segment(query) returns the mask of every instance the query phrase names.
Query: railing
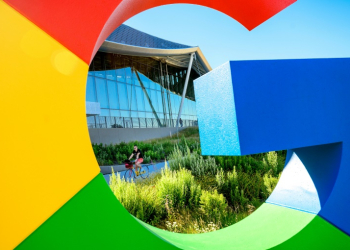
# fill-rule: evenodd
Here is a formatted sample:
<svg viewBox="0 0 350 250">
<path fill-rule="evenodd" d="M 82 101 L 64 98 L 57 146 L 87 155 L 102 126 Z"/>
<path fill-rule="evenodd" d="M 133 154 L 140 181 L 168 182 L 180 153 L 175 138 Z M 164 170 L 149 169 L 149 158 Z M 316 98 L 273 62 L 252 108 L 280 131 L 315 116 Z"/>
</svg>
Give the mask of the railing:
<svg viewBox="0 0 350 250">
<path fill-rule="evenodd" d="M 176 127 L 176 119 L 166 119 L 144 118 L 138 118 L 122 117 L 100 116 L 92 116 L 88 118 L 88 128 L 148 128 L 171 127 Z M 182 120 L 183 122 L 182 127 L 187 127 L 198 126 L 197 120 Z M 181 127 L 180 123 L 178 127 Z"/>
</svg>

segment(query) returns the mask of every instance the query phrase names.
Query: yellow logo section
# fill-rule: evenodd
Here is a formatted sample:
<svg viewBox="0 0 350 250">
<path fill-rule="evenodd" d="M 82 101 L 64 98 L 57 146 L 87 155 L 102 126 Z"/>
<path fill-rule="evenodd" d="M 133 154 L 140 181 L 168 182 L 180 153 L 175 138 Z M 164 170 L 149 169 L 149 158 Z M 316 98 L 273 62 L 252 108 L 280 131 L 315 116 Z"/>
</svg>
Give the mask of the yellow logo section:
<svg viewBox="0 0 350 250">
<path fill-rule="evenodd" d="M 13 249 L 54 213 L 100 172 L 92 150 L 86 125 L 85 108 L 85 91 L 88 65 L 59 43 L 2 1 L 0 0 L 0 31 L 1 37 L 0 56 L 0 100 L 2 120 L 0 124 L 0 191 L 1 212 L 0 217 L 0 249 Z"/>
</svg>

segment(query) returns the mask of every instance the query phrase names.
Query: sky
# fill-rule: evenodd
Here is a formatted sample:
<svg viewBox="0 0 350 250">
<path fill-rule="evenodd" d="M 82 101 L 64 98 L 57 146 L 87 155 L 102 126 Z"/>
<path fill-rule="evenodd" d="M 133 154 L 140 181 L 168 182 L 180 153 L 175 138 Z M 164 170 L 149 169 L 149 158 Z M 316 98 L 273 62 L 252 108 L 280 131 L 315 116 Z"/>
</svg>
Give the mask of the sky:
<svg viewBox="0 0 350 250">
<path fill-rule="evenodd" d="M 138 14 L 125 22 L 125 24 L 152 35 L 175 42 L 193 46 L 199 46 L 213 69 L 230 60 L 278 59 L 307 58 L 323 58 L 350 57 L 350 0 L 299 0 L 251 31 L 249 31 L 234 19 L 220 12 L 203 6 L 183 4 L 169 5 L 154 8 Z"/>
</svg>

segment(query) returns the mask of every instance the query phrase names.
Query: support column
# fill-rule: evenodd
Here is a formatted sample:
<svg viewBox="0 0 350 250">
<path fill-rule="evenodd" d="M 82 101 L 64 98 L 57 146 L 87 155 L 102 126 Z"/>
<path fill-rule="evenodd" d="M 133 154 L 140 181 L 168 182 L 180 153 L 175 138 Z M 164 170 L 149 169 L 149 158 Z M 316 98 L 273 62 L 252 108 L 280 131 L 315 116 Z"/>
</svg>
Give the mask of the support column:
<svg viewBox="0 0 350 250">
<path fill-rule="evenodd" d="M 171 102 L 170 85 L 170 78 L 168 72 L 167 63 L 165 63 L 166 69 L 166 78 L 168 86 L 167 93 L 168 101 L 169 117 L 170 127 L 173 127 L 173 122 L 172 107 Z"/>
<path fill-rule="evenodd" d="M 177 120 L 176 125 L 178 131 L 179 122 L 181 115 L 183 104 L 185 96 L 187 89 L 188 83 L 193 61 L 193 58 L 195 54 L 194 52 L 190 54 L 190 59 L 186 75 L 185 83 L 182 96 L 181 102 L 180 106 Z"/>
</svg>

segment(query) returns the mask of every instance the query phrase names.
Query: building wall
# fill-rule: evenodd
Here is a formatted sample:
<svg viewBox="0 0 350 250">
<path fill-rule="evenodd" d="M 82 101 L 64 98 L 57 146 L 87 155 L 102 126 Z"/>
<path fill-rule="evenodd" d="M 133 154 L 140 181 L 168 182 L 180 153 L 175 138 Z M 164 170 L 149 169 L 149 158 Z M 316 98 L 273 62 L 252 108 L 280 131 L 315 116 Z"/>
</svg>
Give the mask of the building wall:
<svg viewBox="0 0 350 250">
<path fill-rule="evenodd" d="M 100 116 L 105 117 L 116 117 L 151 118 L 163 121 L 177 118 L 181 99 L 180 93 L 182 93 L 184 80 L 186 73 L 184 70 L 176 72 L 168 77 L 163 77 L 168 73 L 163 70 L 163 75 L 156 67 L 158 65 L 150 65 L 149 60 L 154 63 L 159 64 L 159 62 L 152 59 L 135 57 L 123 57 L 112 54 L 99 52 L 96 56 L 91 64 L 87 82 L 86 95 L 86 101 L 100 103 L 101 112 Z M 182 119 L 187 120 L 197 120 L 194 97 L 193 84 L 191 80 L 186 96 L 182 112 Z M 88 123 L 93 124 L 93 118 L 88 118 Z M 173 70 L 169 65 L 168 70 Z"/>
<path fill-rule="evenodd" d="M 138 141 L 142 141 L 170 136 L 176 137 L 176 133 L 177 129 L 173 127 L 169 128 L 120 128 L 116 129 L 102 128 L 89 128 L 90 139 L 92 143 L 100 144 L 100 143 L 109 145 L 110 144 L 116 144 L 122 142 Z M 180 131 L 185 128 L 179 128 L 179 132 Z"/>
</svg>

